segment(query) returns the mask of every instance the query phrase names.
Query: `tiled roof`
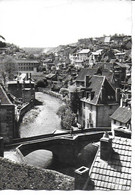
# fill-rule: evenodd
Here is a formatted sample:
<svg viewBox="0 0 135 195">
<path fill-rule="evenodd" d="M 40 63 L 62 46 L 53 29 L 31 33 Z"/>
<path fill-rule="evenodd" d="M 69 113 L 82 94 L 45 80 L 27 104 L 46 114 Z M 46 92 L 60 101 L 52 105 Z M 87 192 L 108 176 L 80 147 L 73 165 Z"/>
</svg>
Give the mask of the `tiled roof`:
<svg viewBox="0 0 135 195">
<path fill-rule="evenodd" d="M 131 118 L 131 109 L 130 109 L 126 107 L 119 107 L 110 117 L 114 120 L 116 120 L 123 123 L 127 123 Z"/>
<path fill-rule="evenodd" d="M 85 81 L 86 76 L 93 76 L 95 73 L 96 75 L 97 69 L 84 68 L 82 69 L 81 69 L 76 80 L 77 81 Z"/>
<path fill-rule="evenodd" d="M 131 139 L 116 137 L 112 140 L 113 153 L 111 159 L 107 161 L 104 161 L 100 159 L 100 146 L 98 151 L 93 164 L 90 170 L 89 177 L 90 175 L 90 179 L 94 185 L 94 190 L 130 190 L 131 186 L 131 152 L 132 154 L 131 147 Z"/>
<path fill-rule="evenodd" d="M 1 104 L 9 104 L 7 105 L 12 104 L 9 99 L 6 93 L 0 84 L 0 98 Z"/>
<path fill-rule="evenodd" d="M 93 93 L 94 91 L 94 98 L 91 100 L 88 99 L 88 103 L 94 104 L 94 105 L 98 103 L 99 98 L 101 91 L 101 89 L 104 83 L 105 79 L 105 77 L 103 76 L 94 75 L 90 80 L 90 84 L 89 88 L 90 88 Z M 83 99 L 82 100 L 83 102 Z"/>
</svg>

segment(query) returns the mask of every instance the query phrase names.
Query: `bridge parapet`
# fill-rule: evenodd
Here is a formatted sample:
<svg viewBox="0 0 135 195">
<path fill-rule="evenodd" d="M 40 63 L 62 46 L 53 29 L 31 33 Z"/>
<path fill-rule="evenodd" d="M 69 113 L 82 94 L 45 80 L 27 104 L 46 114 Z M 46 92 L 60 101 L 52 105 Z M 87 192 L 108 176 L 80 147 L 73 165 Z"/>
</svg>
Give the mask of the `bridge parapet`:
<svg viewBox="0 0 135 195">
<path fill-rule="evenodd" d="M 103 135 L 104 132 L 102 131 L 98 132 L 94 132 L 96 133 L 90 132 L 83 134 L 84 133 L 73 135 L 71 137 L 71 135 L 55 137 L 46 138 L 46 139 L 35 140 L 25 144 L 22 144 L 16 149 L 20 151 L 23 156 L 25 156 L 32 152 L 36 150 L 42 149 L 51 151 L 56 158 L 61 162 L 69 164 L 74 164 L 76 161 L 78 154 L 83 147 L 90 143 L 96 142 L 100 140 L 100 139 Z"/>
</svg>

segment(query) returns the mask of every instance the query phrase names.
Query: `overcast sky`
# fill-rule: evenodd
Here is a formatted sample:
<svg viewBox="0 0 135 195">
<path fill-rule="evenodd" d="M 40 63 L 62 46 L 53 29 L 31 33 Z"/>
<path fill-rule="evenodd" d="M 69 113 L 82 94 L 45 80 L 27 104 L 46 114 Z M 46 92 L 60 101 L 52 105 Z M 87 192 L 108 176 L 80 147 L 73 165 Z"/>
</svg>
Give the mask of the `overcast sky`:
<svg viewBox="0 0 135 195">
<path fill-rule="evenodd" d="M 0 35 L 4 36 L 7 42 L 13 43 L 21 47 L 48 47 L 57 46 L 61 44 L 66 44 L 76 42 L 80 38 L 84 38 L 100 36 L 104 34 L 108 35 L 117 33 L 131 35 L 131 1 L 129 0 L 76 0 L 0 0 Z"/>
</svg>

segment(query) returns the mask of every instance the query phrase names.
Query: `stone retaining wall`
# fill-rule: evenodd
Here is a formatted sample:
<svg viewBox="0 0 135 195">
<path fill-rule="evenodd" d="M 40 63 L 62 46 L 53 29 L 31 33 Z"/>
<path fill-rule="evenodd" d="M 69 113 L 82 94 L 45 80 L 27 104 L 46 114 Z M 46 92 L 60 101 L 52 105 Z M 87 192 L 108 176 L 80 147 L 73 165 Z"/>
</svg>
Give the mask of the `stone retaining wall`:
<svg viewBox="0 0 135 195">
<path fill-rule="evenodd" d="M 21 190 L 25 189 L 38 190 L 74 190 L 74 178 L 64 175 L 55 171 L 50 170 L 46 169 L 37 168 L 32 166 L 16 163 L 4 158 L 0 157 L 0 188 L 1 190 L 8 189 Z"/>
</svg>

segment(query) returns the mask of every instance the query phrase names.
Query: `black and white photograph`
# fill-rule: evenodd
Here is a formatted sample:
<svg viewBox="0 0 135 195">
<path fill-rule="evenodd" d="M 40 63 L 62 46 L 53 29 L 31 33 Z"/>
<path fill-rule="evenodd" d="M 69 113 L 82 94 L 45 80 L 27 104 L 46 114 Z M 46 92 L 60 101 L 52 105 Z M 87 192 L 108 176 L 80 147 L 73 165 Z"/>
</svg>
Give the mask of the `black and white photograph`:
<svg viewBox="0 0 135 195">
<path fill-rule="evenodd" d="M 23 190 L 38 191 L 52 191 L 56 190 L 69 192 L 84 191 L 100 192 L 107 191 L 131 192 L 133 188 L 133 154 L 134 146 L 132 133 L 133 125 L 132 121 L 133 95 L 133 49 L 133 9 L 134 2 L 130 0 L 0 0 L 0 193 L 12 190 L 19 193 Z"/>
</svg>

